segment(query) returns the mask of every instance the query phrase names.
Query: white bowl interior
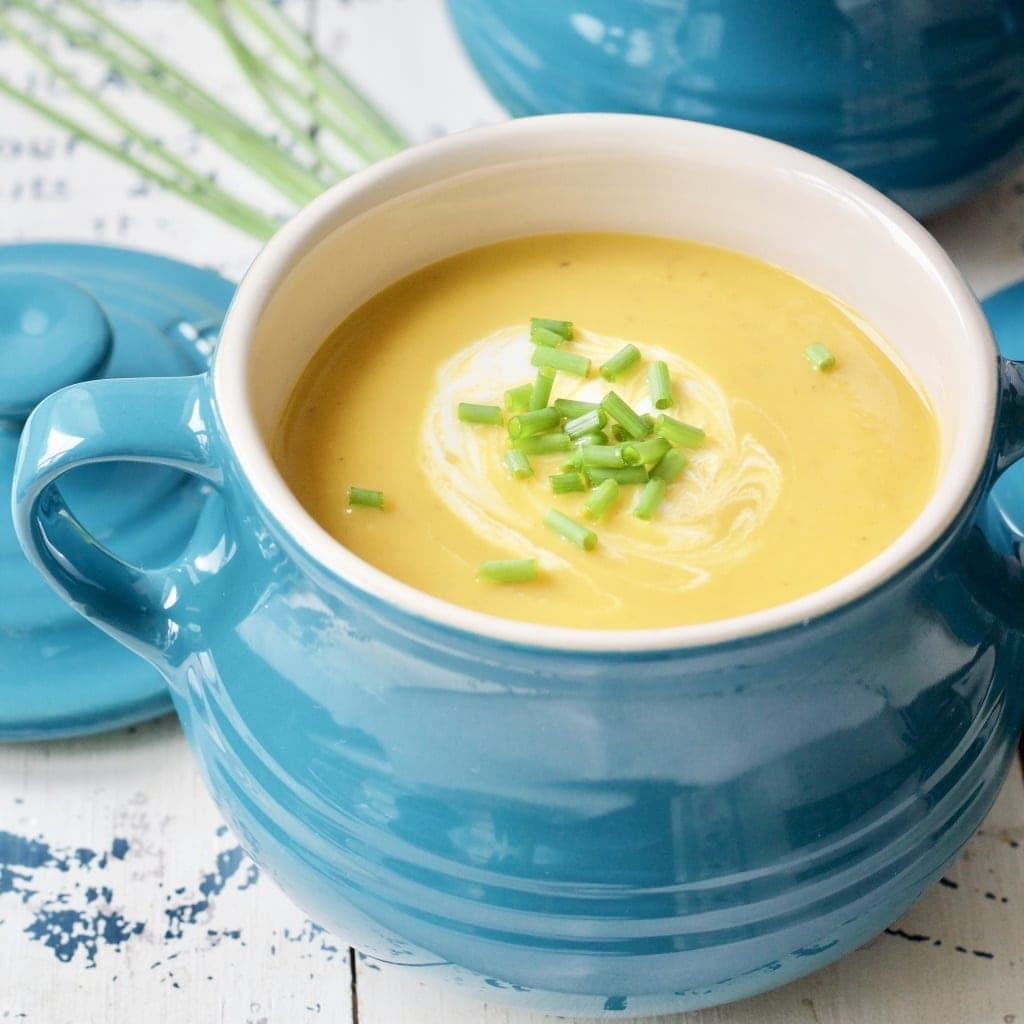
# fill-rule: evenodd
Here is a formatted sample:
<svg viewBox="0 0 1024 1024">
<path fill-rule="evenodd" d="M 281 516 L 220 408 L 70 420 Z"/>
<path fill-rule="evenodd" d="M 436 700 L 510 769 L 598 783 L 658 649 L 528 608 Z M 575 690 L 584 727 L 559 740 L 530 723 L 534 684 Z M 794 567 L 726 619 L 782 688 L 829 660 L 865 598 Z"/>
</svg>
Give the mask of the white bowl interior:
<svg viewBox="0 0 1024 1024">
<path fill-rule="evenodd" d="M 964 282 L 936 242 L 912 219 L 861 182 L 826 163 L 775 143 L 722 129 L 662 119 L 600 115 L 574 115 L 520 121 L 431 143 L 364 172 L 319 199 L 282 230 L 257 260 L 240 289 L 223 334 L 215 374 L 218 403 L 236 453 L 272 513 L 314 555 L 355 583 L 408 607 L 459 626 L 526 642 L 616 649 L 710 642 L 807 618 L 861 593 L 928 546 L 952 519 L 982 469 L 995 408 L 995 349 L 985 321 Z M 785 268 L 848 304 L 882 335 L 922 383 L 940 420 L 943 442 L 941 486 L 916 523 L 878 558 L 838 583 L 779 608 L 718 623 L 667 630 L 608 633 L 535 626 L 492 618 L 422 595 L 374 570 L 333 541 L 303 511 L 275 471 L 266 451 L 291 390 L 316 350 L 346 315 L 394 280 L 456 252 L 509 238 L 540 233 L 587 230 L 647 233 L 725 246 Z"/>
</svg>

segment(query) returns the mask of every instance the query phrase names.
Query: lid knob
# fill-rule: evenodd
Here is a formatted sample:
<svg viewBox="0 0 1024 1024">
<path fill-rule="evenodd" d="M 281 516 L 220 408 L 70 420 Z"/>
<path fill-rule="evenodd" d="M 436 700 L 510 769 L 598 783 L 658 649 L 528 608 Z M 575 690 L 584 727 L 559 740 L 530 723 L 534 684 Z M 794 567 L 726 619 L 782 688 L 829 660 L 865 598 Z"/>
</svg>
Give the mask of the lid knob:
<svg viewBox="0 0 1024 1024">
<path fill-rule="evenodd" d="M 24 271 L 0 271 L 0 419 L 23 421 L 44 397 L 65 386 L 98 376 L 110 354 L 113 338 L 110 324 L 100 306 L 90 294 L 66 280 L 43 273 Z"/>
</svg>

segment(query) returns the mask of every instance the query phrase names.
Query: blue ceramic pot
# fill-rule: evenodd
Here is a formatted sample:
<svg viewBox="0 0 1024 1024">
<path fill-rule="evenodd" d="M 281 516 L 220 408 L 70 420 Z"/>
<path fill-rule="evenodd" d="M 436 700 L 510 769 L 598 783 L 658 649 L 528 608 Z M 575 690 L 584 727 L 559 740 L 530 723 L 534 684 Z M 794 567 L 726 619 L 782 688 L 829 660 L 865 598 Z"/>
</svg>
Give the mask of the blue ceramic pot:
<svg viewBox="0 0 1024 1024">
<path fill-rule="evenodd" d="M 576 111 L 614 111 L 665 115 L 716 123 L 772 137 L 820 155 L 852 171 L 922 216 L 959 201 L 1005 170 L 1021 155 L 1024 138 L 1024 11 L 1017 0 L 899 0 L 863 3 L 817 0 L 771 3 L 729 0 L 448 0 L 449 10 L 469 56 L 493 94 L 515 116 Z"/>
<path fill-rule="evenodd" d="M 849 175 L 814 158 L 760 138 L 674 120 L 614 116 L 527 119 L 442 140 L 391 159 L 336 187 L 290 222 L 255 261 L 230 308 L 212 374 L 168 380 L 104 381 L 74 386 L 44 401 L 26 424 L 17 471 L 14 520 L 29 557 L 67 601 L 163 672 L 210 789 L 248 851 L 312 917 L 374 956 L 412 965 L 478 994 L 564 1013 L 634 1015 L 700 1007 L 752 994 L 818 968 L 870 938 L 909 906 L 977 829 L 1006 775 L 1024 712 L 1020 675 L 1024 588 L 1019 563 L 991 550 L 977 526 L 979 505 L 996 474 L 1024 451 L 1024 384 L 1017 364 L 1000 365 L 982 313 L 943 251 L 908 215 Z M 841 582 L 781 607 L 710 625 L 612 633 L 533 626 L 454 607 L 386 577 L 339 546 L 304 513 L 275 470 L 267 445 L 292 386 L 331 327 L 385 283 L 451 252 L 516 234 L 583 228 L 640 231 L 722 243 L 786 266 L 853 305 L 890 340 L 929 392 L 944 431 L 944 466 L 933 500 L 894 546 Z M 71 467 L 127 458 L 158 462 L 202 477 L 211 494 L 190 543 L 172 566 L 140 568 L 116 558 L 79 526 L 58 485 Z"/>
</svg>

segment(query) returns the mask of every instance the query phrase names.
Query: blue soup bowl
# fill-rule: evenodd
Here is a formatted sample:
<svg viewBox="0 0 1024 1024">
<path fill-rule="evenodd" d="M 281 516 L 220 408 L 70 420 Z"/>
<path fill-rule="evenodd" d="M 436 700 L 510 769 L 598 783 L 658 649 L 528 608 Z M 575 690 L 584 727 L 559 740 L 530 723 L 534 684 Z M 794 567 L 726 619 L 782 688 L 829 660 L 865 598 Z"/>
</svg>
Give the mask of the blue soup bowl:
<svg viewBox="0 0 1024 1024">
<path fill-rule="evenodd" d="M 24 429 L 13 501 L 18 532 L 28 556 L 71 605 L 162 671 L 210 789 L 247 850 L 314 919 L 352 940 L 368 955 L 415 966 L 482 996 L 563 1013 L 632 1015 L 697 1008 L 753 994 L 821 967 L 874 935 L 912 904 L 979 826 L 1006 775 L 1024 712 L 1020 675 L 1024 585 L 1019 562 L 991 548 L 979 528 L 979 504 L 999 472 L 1024 452 L 1024 376 L 1017 364 L 1000 363 L 983 314 L 945 253 L 913 219 L 859 180 L 811 156 L 764 139 L 683 121 L 613 114 L 526 119 L 445 139 L 394 157 L 333 188 L 286 225 L 252 265 L 228 314 L 212 372 L 195 377 L 77 384 L 43 401 Z M 934 495 L 913 525 L 885 552 L 838 583 L 777 608 L 712 624 L 643 631 L 572 630 L 498 619 L 421 594 L 365 564 L 326 535 L 285 487 L 268 449 L 288 393 L 325 337 L 353 309 L 395 279 L 451 253 L 505 238 L 562 230 L 638 231 L 725 245 L 786 267 L 847 303 L 880 332 L 925 388 L 943 429 L 942 473 Z M 128 564 L 88 535 L 62 497 L 59 477 L 77 465 L 126 459 L 158 462 L 202 477 L 210 491 L 187 548 L 167 567 Z"/>
<path fill-rule="evenodd" d="M 674 116 L 716 123 L 772 137 L 822 156 L 861 176 L 921 217 L 965 198 L 1019 159 L 1024 145 L 1024 10 L 1018 0 L 895 0 L 861 3 L 820 0 L 755 3 L 743 0 L 448 0 L 449 10 L 469 57 L 496 98 L 515 116 L 597 110 Z"/>
</svg>

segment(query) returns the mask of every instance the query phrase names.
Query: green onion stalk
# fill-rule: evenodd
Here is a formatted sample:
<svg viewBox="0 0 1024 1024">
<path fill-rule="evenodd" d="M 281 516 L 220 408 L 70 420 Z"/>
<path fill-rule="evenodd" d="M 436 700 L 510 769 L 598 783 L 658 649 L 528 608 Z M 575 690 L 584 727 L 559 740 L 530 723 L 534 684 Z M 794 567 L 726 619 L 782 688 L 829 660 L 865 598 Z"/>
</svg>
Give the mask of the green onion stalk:
<svg viewBox="0 0 1024 1024">
<path fill-rule="evenodd" d="M 266 239 L 276 230 L 277 220 L 213 183 L 206 173 L 169 154 L 161 142 L 98 95 L 56 57 L 36 36 L 42 30 L 95 58 L 198 130 L 204 137 L 254 172 L 292 204 L 305 204 L 346 173 L 323 145 L 332 140 L 362 162 L 371 162 L 405 147 L 405 140 L 268 0 L 187 0 L 191 7 L 218 33 L 289 146 L 260 131 L 171 62 L 127 32 L 88 0 L 62 0 L 62 5 L 77 16 L 74 23 L 31 0 L 0 0 L 0 32 L 88 106 L 103 129 L 86 124 L 44 99 L 0 76 L 0 92 L 154 183 L 257 238 Z M 261 58 L 249 47 L 235 26 L 242 20 L 271 44 L 271 60 Z M 299 82 L 276 68 L 273 58 L 298 75 Z M 11 15 L 17 12 L 25 21 L 16 24 Z"/>
<path fill-rule="evenodd" d="M 479 573 L 482 580 L 498 583 L 508 583 L 527 582 L 536 580 L 538 575 L 536 559 L 521 559 L 519 560 L 502 560 L 488 561 L 481 563 Z"/>
</svg>

